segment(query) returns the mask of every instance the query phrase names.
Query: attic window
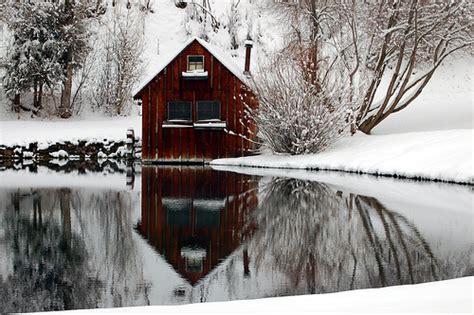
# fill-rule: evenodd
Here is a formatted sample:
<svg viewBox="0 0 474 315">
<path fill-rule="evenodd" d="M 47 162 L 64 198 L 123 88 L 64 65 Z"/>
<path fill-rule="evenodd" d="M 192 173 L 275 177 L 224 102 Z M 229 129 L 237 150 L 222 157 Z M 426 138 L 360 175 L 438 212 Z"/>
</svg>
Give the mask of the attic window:
<svg viewBox="0 0 474 315">
<path fill-rule="evenodd" d="M 187 71 L 189 72 L 193 72 L 204 71 L 204 56 L 197 56 L 199 55 L 194 56 L 190 55 L 189 57 L 188 55 L 188 60 Z"/>
</svg>

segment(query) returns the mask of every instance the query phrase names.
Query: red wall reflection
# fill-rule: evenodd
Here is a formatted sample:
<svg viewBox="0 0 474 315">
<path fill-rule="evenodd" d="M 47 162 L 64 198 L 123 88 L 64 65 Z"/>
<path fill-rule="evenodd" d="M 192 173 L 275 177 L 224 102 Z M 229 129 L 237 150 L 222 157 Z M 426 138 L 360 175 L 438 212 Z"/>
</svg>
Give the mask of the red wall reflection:
<svg viewBox="0 0 474 315">
<path fill-rule="evenodd" d="M 239 247 L 251 231 L 249 215 L 258 203 L 257 194 L 258 182 L 255 177 L 246 175 L 215 171 L 209 168 L 201 167 L 144 167 L 142 171 L 142 215 L 138 230 L 176 270 L 193 285 L 208 274 L 213 268 Z M 248 272 L 249 257 L 244 257 L 244 271 Z"/>
</svg>

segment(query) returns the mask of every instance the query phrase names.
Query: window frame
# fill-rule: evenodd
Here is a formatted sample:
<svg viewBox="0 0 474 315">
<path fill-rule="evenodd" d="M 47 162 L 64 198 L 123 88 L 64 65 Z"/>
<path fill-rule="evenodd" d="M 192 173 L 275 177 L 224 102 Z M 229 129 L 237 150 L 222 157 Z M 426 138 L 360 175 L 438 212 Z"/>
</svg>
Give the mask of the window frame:
<svg viewBox="0 0 474 315">
<path fill-rule="evenodd" d="M 187 65 L 186 72 L 200 72 L 198 71 L 204 72 L 205 70 L 205 56 L 203 55 L 187 55 Z M 202 69 L 197 69 L 191 70 L 190 67 L 191 64 L 190 59 L 192 57 L 202 57 Z M 194 62 L 193 62 L 193 64 L 198 64 Z"/>
<path fill-rule="evenodd" d="M 218 121 L 222 121 L 222 105 L 220 101 L 218 100 L 199 100 L 201 101 L 196 101 L 195 108 L 196 106 L 196 122 L 207 122 Z M 219 113 L 218 118 L 204 119 L 199 119 L 199 103 L 217 103 L 218 105 L 218 109 Z"/>
<path fill-rule="evenodd" d="M 193 121 L 193 102 L 191 101 L 174 100 L 172 101 L 167 101 L 166 114 L 166 122 L 171 123 L 180 123 L 191 124 Z M 170 119 L 170 107 L 171 103 L 185 103 L 189 104 L 189 108 L 190 112 L 189 119 Z"/>
</svg>

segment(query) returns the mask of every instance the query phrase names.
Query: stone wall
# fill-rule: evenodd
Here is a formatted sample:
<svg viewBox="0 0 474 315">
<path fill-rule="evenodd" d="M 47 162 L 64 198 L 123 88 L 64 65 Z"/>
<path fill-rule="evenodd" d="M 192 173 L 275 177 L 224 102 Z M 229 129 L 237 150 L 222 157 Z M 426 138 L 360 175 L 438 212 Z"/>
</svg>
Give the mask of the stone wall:
<svg viewBox="0 0 474 315">
<path fill-rule="evenodd" d="M 140 159 L 140 142 L 135 142 L 132 147 L 128 142 L 131 140 L 113 141 L 104 139 L 103 141 L 78 141 L 74 142 L 68 141 L 46 144 L 31 143 L 27 145 L 20 145 L 10 146 L 0 145 L 0 163 L 5 164 L 9 162 L 23 162 L 28 161 L 39 162 L 41 161 L 46 162 L 54 160 L 61 161 L 67 161 L 71 160 L 78 161 L 96 161 L 112 159 L 113 160 L 133 160 Z"/>
</svg>

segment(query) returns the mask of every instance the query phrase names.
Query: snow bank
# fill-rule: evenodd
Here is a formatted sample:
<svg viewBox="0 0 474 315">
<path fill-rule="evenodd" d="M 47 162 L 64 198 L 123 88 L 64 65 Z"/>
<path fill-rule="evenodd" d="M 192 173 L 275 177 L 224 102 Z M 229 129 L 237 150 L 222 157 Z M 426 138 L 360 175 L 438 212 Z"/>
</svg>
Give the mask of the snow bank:
<svg viewBox="0 0 474 315">
<path fill-rule="evenodd" d="M 12 146 L 19 145 L 23 145 L 27 146 L 30 143 L 38 142 L 39 147 L 44 147 L 51 143 L 69 141 L 73 143 L 79 140 L 86 140 L 90 142 L 99 141 L 106 139 L 112 141 L 126 141 L 127 128 L 134 128 L 136 137 L 141 137 L 141 117 L 120 118 L 115 118 L 96 120 L 40 121 L 30 121 L 20 120 L 0 121 L 0 145 Z"/>
<path fill-rule="evenodd" d="M 330 294 L 275 298 L 217 303 L 194 304 L 182 306 L 164 306 L 129 308 L 119 309 L 64 312 L 54 312 L 54 314 L 168 314 L 215 314 L 228 313 L 249 314 L 262 313 L 297 314 L 321 312 L 360 312 L 364 313 L 399 312 L 436 312 L 465 313 L 472 314 L 473 309 L 472 302 L 472 294 L 474 277 L 468 277 L 459 279 L 423 284 L 343 292 Z"/>
<path fill-rule="evenodd" d="M 375 134 L 383 134 L 402 133 L 418 131 L 427 131 L 457 129 L 472 129 L 474 120 L 473 91 L 473 70 L 474 58 L 470 56 L 457 59 L 453 58 L 446 61 L 434 75 L 429 83 L 417 99 L 409 106 L 405 109 L 397 113 L 391 115 L 372 131 Z"/>
<path fill-rule="evenodd" d="M 472 161 L 473 153 L 473 129 L 434 131 L 384 135 L 369 135 L 360 134 L 342 139 L 326 151 L 318 154 L 295 156 L 284 155 L 264 154 L 258 156 L 229 159 L 212 160 L 211 165 L 241 166 L 271 168 L 321 170 L 334 170 L 350 172 L 359 172 L 377 175 L 396 175 L 402 177 L 427 179 L 461 183 L 472 183 L 474 178 Z"/>
</svg>

